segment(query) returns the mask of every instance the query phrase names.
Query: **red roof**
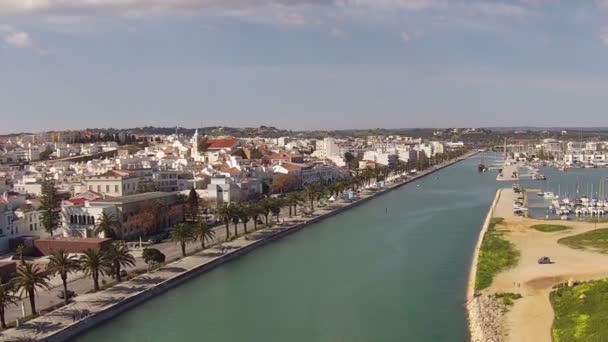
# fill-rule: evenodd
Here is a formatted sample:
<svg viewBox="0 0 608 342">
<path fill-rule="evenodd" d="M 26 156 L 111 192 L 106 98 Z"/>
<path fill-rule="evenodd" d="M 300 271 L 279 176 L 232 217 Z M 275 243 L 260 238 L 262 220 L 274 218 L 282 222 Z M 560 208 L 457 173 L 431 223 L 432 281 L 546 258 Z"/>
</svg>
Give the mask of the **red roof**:
<svg viewBox="0 0 608 342">
<path fill-rule="evenodd" d="M 209 139 L 207 143 L 208 143 L 208 149 L 223 149 L 232 148 L 237 145 L 240 141 L 240 139 L 234 138 L 221 138 L 219 139 Z"/>
</svg>

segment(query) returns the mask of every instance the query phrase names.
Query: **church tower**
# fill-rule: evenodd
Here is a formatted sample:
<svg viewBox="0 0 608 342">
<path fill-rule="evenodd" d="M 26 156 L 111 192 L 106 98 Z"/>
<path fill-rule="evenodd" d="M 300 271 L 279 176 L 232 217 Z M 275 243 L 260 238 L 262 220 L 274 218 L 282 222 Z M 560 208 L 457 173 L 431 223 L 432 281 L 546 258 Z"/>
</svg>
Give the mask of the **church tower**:
<svg viewBox="0 0 608 342">
<path fill-rule="evenodd" d="M 191 156 L 194 160 L 198 160 L 200 158 L 199 149 L 198 151 L 199 140 L 199 136 L 198 129 L 196 129 L 194 134 L 192 138 L 192 145 L 191 152 Z"/>
</svg>

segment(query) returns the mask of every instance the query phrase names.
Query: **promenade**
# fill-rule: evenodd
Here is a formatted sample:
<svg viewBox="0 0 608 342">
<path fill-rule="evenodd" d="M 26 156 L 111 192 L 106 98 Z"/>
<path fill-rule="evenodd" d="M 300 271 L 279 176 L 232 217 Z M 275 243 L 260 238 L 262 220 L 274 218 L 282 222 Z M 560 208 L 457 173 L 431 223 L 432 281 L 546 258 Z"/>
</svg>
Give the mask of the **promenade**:
<svg viewBox="0 0 608 342">
<path fill-rule="evenodd" d="M 9 329 L 0 336 L 0 341 L 26 341 L 36 340 L 61 341 L 71 338 L 95 325 L 113 317 L 119 313 L 187 280 L 263 245 L 325 218 L 362 203 L 382 194 L 468 157 L 475 153 L 471 153 L 454 161 L 431 168 L 404 182 L 390 183 L 386 190 L 377 192 L 362 192 L 361 198 L 352 203 L 341 201 L 322 208 L 317 208 L 312 216 L 303 218 L 298 217 L 286 218 L 283 223 L 273 228 L 266 228 L 229 242 L 222 244 L 169 264 L 154 272 L 137 277 L 100 292 L 76 297 L 74 303 L 23 324 L 17 329 Z"/>
</svg>

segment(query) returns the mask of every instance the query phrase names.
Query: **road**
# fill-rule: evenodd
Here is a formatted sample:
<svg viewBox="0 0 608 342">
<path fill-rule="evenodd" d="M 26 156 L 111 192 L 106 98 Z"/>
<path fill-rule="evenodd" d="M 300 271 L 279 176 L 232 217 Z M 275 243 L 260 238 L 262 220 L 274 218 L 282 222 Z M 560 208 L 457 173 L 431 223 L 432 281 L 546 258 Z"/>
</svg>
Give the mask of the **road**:
<svg viewBox="0 0 608 342">
<path fill-rule="evenodd" d="M 50 280 L 52 287 L 50 290 L 39 290 L 36 297 L 36 306 L 39 311 L 61 303 L 63 300 L 58 297 L 59 292 L 63 290 L 61 279 L 57 275 Z M 81 272 L 69 274 L 68 283 L 68 289 L 73 291 L 77 294 L 82 294 L 93 290 L 93 282 L 91 278 L 86 276 Z M 166 257 L 166 262 L 170 262 L 182 257 L 179 245 L 170 241 L 166 240 L 156 244 L 144 246 L 159 249 Z M 22 309 L 26 315 L 30 315 L 31 311 L 28 298 L 24 297 L 17 305 L 10 306 L 6 309 L 5 316 L 7 322 L 13 322 L 18 318 L 23 316 Z M 226 241 L 225 225 L 220 225 L 213 228 L 216 238 L 212 241 L 206 241 L 206 247 L 213 244 Z M 132 249 L 133 255 L 136 256 L 136 266 L 127 268 L 127 272 L 139 270 L 147 270 L 148 266 L 140 256 L 137 249 Z M 186 249 L 188 254 L 201 248 L 200 242 L 188 244 Z M 113 282 L 113 279 L 108 276 L 100 277 L 100 284 Z M 289 212 L 288 208 L 284 208 L 279 216 L 281 220 L 288 217 Z M 243 224 L 239 222 L 237 231 L 240 236 L 245 232 Z M 248 232 L 252 231 L 254 226 L 253 220 L 250 220 L 247 225 Z M 234 225 L 230 223 L 230 231 L 231 237 L 234 233 Z M 277 218 L 269 217 L 269 220 Z"/>
</svg>

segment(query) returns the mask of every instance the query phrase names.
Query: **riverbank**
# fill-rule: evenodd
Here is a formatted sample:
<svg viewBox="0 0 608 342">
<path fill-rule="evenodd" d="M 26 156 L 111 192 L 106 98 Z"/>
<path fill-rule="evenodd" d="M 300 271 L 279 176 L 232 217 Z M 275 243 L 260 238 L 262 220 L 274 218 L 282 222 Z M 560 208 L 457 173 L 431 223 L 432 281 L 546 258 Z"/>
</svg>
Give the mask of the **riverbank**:
<svg viewBox="0 0 608 342">
<path fill-rule="evenodd" d="M 342 202 L 334 204 L 316 211 L 315 216 L 310 219 L 295 218 L 288 220 L 285 224 L 272 229 L 263 230 L 223 245 L 224 249 L 218 248 L 211 249 L 167 266 L 156 272 L 139 277 L 97 294 L 77 297 L 78 302 L 73 304 L 69 309 L 82 312 L 87 309 L 91 312 L 85 324 L 74 324 L 71 317 L 66 317 L 69 312 L 68 307 L 63 311 L 56 311 L 45 321 L 36 320 L 40 333 L 34 337 L 36 326 L 21 327 L 18 331 L 28 331 L 33 339 L 42 339 L 42 329 L 51 328 L 55 331 L 64 328 L 68 325 L 81 325 L 82 331 L 89 329 L 103 319 L 102 315 L 107 315 L 109 319 L 116 316 L 115 310 L 126 310 L 128 305 L 135 306 L 139 302 L 145 300 L 144 296 L 156 297 L 158 293 L 198 275 L 231 259 L 244 254 L 268 242 L 294 232 L 315 222 L 319 222 L 329 215 L 333 215 L 381 195 L 386 192 L 371 193 L 364 193 L 361 200 L 352 204 Z M 441 168 L 425 171 L 416 180 Z M 422 188 L 411 187 L 407 192 L 420 192 Z M 402 185 L 400 184 L 390 184 L 391 190 Z M 282 243 L 271 250 L 284 249 Z M 197 280 L 205 282 L 209 278 L 205 276 Z M 442 182 L 448 182 L 448 178 L 441 176 Z M 382 214 L 384 218 L 384 205 L 382 205 Z M 48 331 L 44 331 L 46 336 L 50 336 Z M 461 173 L 465 168 L 459 167 Z M 367 205 L 364 210 L 370 210 Z M 310 235 L 305 233 L 305 238 Z M 408 182 L 415 180 L 411 178 Z"/>
<path fill-rule="evenodd" d="M 560 239 L 592 231 L 597 227 L 592 223 L 571 221 L 559 223 L 569 226 L 567 230 L 541 231 L 533 228 L 542 223 L 549 224 L 555 221 L 533 219 L 515 216 L 512 211 L 512 204 L 516 195 L 509 189 L 502 189 L 497 202 L 494 204 L 487 216 L 504 218 L 500 228 L 504 238 L 511 242 L 520 253 L 520 262 L 515 266 L 498 273 L 489 287 L 475 293 L 474 288 L 475 271 L 477 260 L 473 261 L 467 296 L 467 310 L 472 341 L 492 341 L 519 342 L 523 341 L 552 342 L 551 332 L 554 316 L 553 309 L 549 300 L 549 295 L 555 285 L 562 283 L 608 278 L 608 255 L 588 250 L 575 249 L 559 243 Z M 497 310 L 495 295 L 509 293 L 521 295 L 520 299 L 515 300 L 512 306 Z M 545 255 L 551 259 L 552 264 L 540 264 L 536 261 Z M 486 233 L 482 230 L 480 238 Z"/>
<path fill-rule="evenodd" d="M 495 299 L 476 295 L 475 288 L 479 255 L 484 237 L 490 226 L 494 213 L 502 192 L 503 191 L 499 189 L 496 194 L 480 231 L 474 251 L 470 269 L 467 287 L 466 302 L 467 315 L 470 335 L 472 342 L 484 342 L 491 341 L 496 342 L 500 341 L 501 328 L 499 324 L 502 309 L 499 304 Z"/>
</svg>

